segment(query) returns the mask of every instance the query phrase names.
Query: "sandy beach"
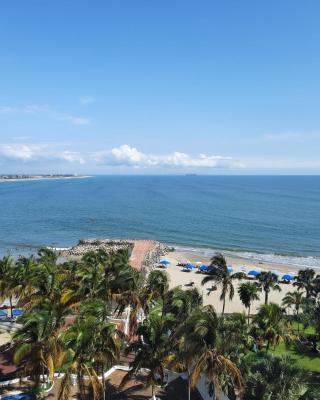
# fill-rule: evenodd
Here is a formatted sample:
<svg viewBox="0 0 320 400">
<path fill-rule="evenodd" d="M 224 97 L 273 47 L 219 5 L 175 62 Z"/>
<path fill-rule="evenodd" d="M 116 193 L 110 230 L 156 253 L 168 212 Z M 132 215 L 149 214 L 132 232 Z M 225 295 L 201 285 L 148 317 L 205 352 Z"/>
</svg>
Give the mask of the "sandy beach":
<svg viewBox="0 0 320 400">
<path fill-rule="evenodd" d="M 210 282 L 204 286 L 201 285 L 201 281 L 205 275 L 197 272 L 197 269 L 187 272 L 183 271 L 181 267 L 177 266 L 177 263 L 182 260 L 187 260 L 192 263 L 199 262 L 206 264 L 210 263 L 210 259 L 202 256 L 196 257 L 196 254 L 190 252 L 174 251 L 164 258 L 172 263 L 165 269 L 170 278 L 170 287 L 180 286 L 185 289 L 190 288 L 190 282 L 194 281 L 194 286 L 198 288 L 203 295 L 203 304 L 206 305 L 210 304 L 214 306 L 217 312 L 221 312 L 222 307 L 222 303 L 219 298 L 220 296 L 220 287 L 215 291 L 209 292 L 208 289 L 212 286 Z M 281 275 L 287 272 L 298 271 L 290 265 L 276 264 L 258 263 L 240 258 L 232 257 L 226 257 L 228 265 L 232 266 L 235 272 L 240 272 L 241 266 L 246 266 L 247 270 L 258 268 L 265 271 L 277 270 Z M 234 284 L 236 293 L 232 301 L 227 300 L 225 311 L 226 313 L 246 311 L 238 296 L 237 289 L 241 282 L 235 280 Z M 281 292 L 275 291 L 270 292 L 268 301 L 280 304 L 286 293 L 295 290 L 292 284 L 280 284 L 281 288 Z M 261 292 L 259 301 L 254 302 L 252 306 L 251 312 L 255 313 L 257 309 L 264 301 L 264 293 Z"/>
</svg>

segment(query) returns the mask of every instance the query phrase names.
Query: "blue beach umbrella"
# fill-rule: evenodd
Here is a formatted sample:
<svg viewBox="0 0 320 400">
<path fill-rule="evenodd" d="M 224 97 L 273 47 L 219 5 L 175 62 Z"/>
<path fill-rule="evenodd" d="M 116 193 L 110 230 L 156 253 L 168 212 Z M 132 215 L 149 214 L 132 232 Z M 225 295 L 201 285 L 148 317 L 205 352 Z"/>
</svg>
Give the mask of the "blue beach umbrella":
<svg viewBox="0 0 320 400">
<path fill-rule="evenodd" d="M 162 265 L 167 265 L 171 264 L 170 261 L 166 260 L 162 260 L 158 263 Z"/>
<path fill-rule="evenodd" d="M 188 270 L 192 270 L 194 267 L 194 265 L 192 264 L 187 264 L 183 267 Z"/>
<path fill-rule="evenodd" d="M 199 269 L 201 272 L 206 271 L 210 270 L 209 269 L 208 265 L 201 265 Z"/>
<path fill-rule="evenodd" d="M 290 281 L 294 279 L 294 277 L 292 275 L 288 274 L 284 274 L 282 277 L 283 280 Z"/>
<path fill-rule="evenodd" d="M 229 273 L 232 273 L 234 271 L 232 267 L 233 266 L 229 266 L 227 269 Z"/>
<path fill-rule="evenodd" d="M 261 274 L 260 273 L 260 272 L 256 270 L 250 270 L 247 275 L 254 276 L 255 277 Z"/>
<path fill-rule="evenodd" d="M 13 309 L 13 312 L 12 313 L 13 317 L 17 317 L 23 314 L 23 310 L 19 309 Z"/>
</svg>

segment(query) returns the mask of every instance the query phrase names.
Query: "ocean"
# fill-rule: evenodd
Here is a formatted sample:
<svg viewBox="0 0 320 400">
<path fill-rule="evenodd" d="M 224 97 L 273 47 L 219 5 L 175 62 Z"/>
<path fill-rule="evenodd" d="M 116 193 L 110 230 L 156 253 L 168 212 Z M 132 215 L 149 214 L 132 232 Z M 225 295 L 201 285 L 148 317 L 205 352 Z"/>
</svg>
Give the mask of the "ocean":
<svg viewBox="0 0 320 400">
<path fill-rule="evenodd" d="M 0 181 L 0 254 L 26 254 L 43 245 L 65 248 L 76 244 L 80 238 L 144 238 L 153 239 L 208 255 L 217 250 L 222 250 L 229 254 L 264 261 L 320 268 L 320 176 L 97 176 L 80 179 L 45 180 L 31 181 Z"/>
</svg>

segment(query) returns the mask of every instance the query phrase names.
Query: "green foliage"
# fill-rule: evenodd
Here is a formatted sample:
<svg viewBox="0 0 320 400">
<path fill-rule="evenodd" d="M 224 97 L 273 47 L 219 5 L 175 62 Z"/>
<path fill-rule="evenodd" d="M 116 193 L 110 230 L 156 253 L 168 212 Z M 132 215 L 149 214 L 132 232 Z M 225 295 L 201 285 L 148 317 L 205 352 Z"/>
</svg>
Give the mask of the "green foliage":
<svg viewBox="0 0 320 400">
<path fill-rule="evenodd" d="M 245 392 L 245 400 L 301 400 L 306 399 L 313 400 L 317 400 L 319 395 L 318 388 L 310 385 L 306 378 L 305 374 L 295 366 L 292 359 L 285 355 L 284 356 L 278 357 L 271 356 L 263 359 L 252 364 L 247 378 Z"/>
<path fill-rule="evenodd" d="M 276 275 L 269 271 L 268 272 L 264 271 L 262 271 L 258 276 L 258 280 L 259 286 L 265 293 L 265 304 L 268 304 L 269 296 L 270 291 L 273 290 L 281 291 L 281 287 L 278 283 L 278 279 Z"/>
<path fill-rule="evenodd" d="M 246 282 L 240 285 L 238 291 L 241 301 L 248 310 L 248 316 L 240 313 L 224 315 L 226 297 L 232 299 L 234 295 L 234 281 L 243 278 L 244 274 L 230 274 L 225 259 L 220 253 L 212 258 L 212 272 L 203 279 L 203 283 L 211 281 L 221 287 L 222 316 L 218 316 L 212 306 L 203 307 L 201 294 L 196 288 L 185 290 L 180 287 L 170 289 L 168 276 L 165 272 L 156 270 L 151 272 L 145 277 L 130 267 L 128 253 L 124 250 L 109 255 L 103 251 L 89 252 L 79 260 L 69 260 L 60 264 L 52 249 L 40 249 L 37 257 L 22 257 L 15 261 L 8 256 L 0 260 L 0 299 L 16 297 L 20 307 L 26 312 L 18 321 L 21 325 L 14 337 L 15 361 L 23 363 L 26 374 L 32 377 L 34 384 L 34 391 L 41 394 L 44 385 L 51 382 L 55 371 L 65 372 L 60 388 L 59 400 L 68 399 L 72 382 L 71 376 L 76 374 L 81 398 L 100 399 L 105 392 L 104 382 L 97 378 L 118 361 L 121 349 L 134 353 L 131 369 L 124 382 L 143 368 L 147 369 L 147 384 L 152 387 L 165 382 L 165 368 L 187 373 L 190 399 L 191 390 L 201 375 L 205 375 L 210 389 L 219 397 L 222 389 L 230 399 L 267 400 L 290 399 L 311 400 L 316 399 L 313 385 L 309 385 L 309 377 L 303 369 L 320 373 L 319 356 L 316 352 L 320 335 L 320 306 L 317 289 L 318 280 L 312 272 L 300 272 L 296 284 L 298 291 L 288 293 L 283 300 L 283 307 L 295 309 L 295 315 L 288 316 L 280 306 L 268 302 L 268 295 L 271 290 L 279 290 L 278 280 L 270 273 L 261 273 L 258 283 Z M 110 316 L 120 315 L 130 310 L 130 326 L 128 338 L 108 321 Z M 300 352 L 295 334 L 311 340 L 314 354 Z M 260 307 L 257 314 L 250 319 L 250 308 L 253 302 L 259 299 L 259 290 L 264 290 L 266 304 Z M 257 355 L 267 359 L 256 361 L 257 354 L 251 351 L 257 343 L 263 350 Z M 283 356 L 290 355 L 292 359 L 268 357 L 270 353 Z M 46 374 L 49 382 L 44 382 L 40 377 Z"/>
<path fill-rule="evenodd" d="M 227 263 L 225 258 L 221 253 L 217 253 L 211 260 L 210 268 L 210 273 L 205 277 L 203 279 L 201 283 L 203 285 L 209 282 L 212 282 L 221 287 L 221 292 L 220 299 L 223 303 L 222 312 L 223 316 L 225 309 L 225 303 L 228 293 L 229 295 L 229 299 L 232 300 L 234 296 L 235 291 L 234 290 L 233 281 L 245 278 L 245 274 L 241 273 L 232 273 L 228 271 Z"/>
</svg>

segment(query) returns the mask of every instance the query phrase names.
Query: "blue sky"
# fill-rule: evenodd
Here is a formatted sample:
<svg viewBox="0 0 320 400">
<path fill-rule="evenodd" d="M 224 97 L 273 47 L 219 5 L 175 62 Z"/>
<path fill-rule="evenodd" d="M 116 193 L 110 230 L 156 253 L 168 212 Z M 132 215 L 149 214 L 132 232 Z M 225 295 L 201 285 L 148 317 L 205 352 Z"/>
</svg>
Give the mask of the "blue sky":
<svg viewBox="0 0 320 400">
<path fill-rule="evenodd" d="M 1 4 L 0 21 L 0 173 L 152 173 L 255 174 L 320 173 L 320 1 L 303 1 L 294 0 L 268 1 L 143 0 L 85 1 L 12 0 Z"/>
</svg>

